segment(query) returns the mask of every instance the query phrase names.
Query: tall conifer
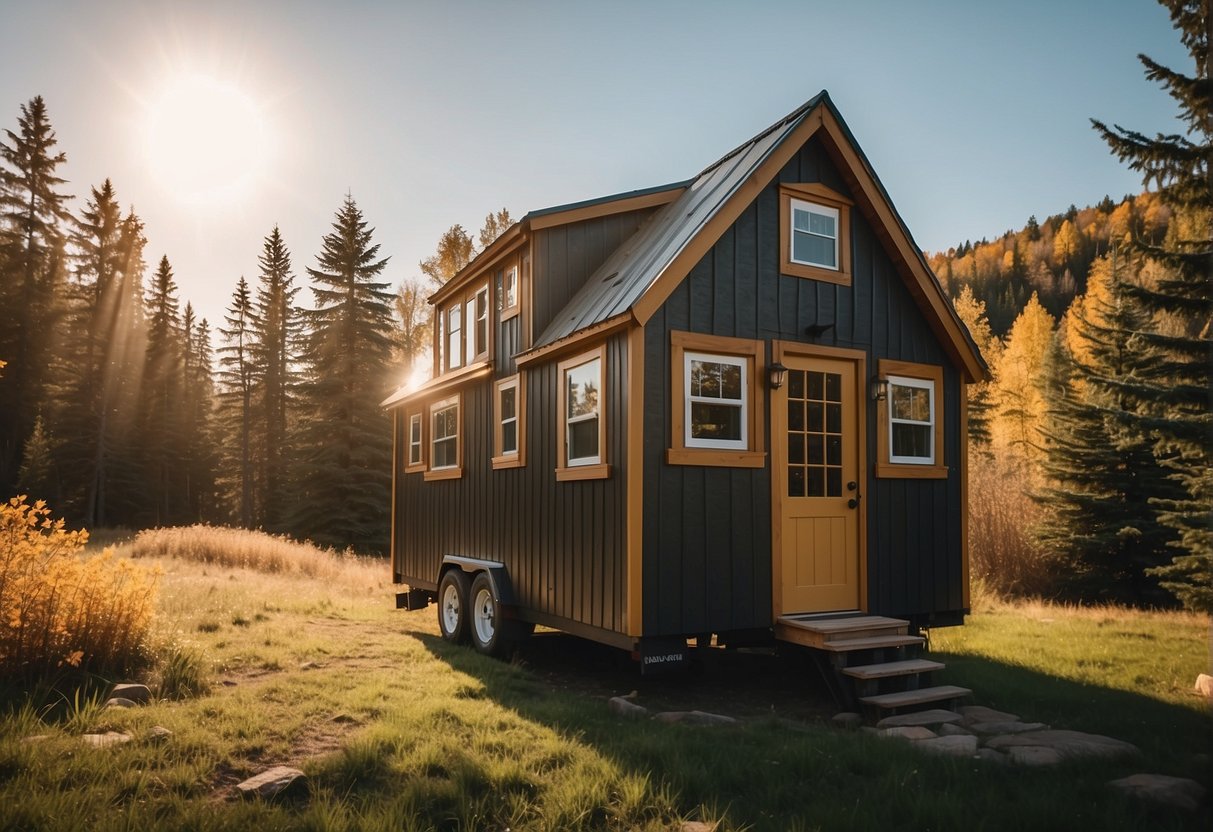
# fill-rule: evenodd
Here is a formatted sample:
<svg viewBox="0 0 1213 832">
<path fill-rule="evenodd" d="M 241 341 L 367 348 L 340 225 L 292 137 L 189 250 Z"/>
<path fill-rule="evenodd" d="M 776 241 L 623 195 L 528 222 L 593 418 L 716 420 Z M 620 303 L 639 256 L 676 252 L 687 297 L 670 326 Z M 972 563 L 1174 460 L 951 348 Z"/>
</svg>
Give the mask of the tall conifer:
<svg viewBox="0 0 1213 832">
<path fill-rule="evenodd" d="M 300 433 L 300 460 L 296 479 L 297 495 L 292 527 L 322 543 L 383 551 L 387 544 L 390 485 L 391 423 L 379 404 L 389 390 L 393 299 L 388 283 L 378 280 L 389 259 L 378 257 L 379 247 L 352 197 L 347 195 L 317 258 L 317 269 L 309 268 L 316 307 L 306 313 L 310 329 L 307 343 L 304 418 Z"/>
</svg>

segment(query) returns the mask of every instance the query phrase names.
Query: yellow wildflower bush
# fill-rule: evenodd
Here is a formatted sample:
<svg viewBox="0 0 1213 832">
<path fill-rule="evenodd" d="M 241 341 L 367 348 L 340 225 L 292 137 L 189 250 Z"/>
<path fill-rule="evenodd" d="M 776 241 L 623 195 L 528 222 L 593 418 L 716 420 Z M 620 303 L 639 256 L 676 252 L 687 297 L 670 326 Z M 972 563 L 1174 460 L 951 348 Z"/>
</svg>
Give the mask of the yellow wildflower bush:
<svg viewBox="0 0 1213 832">
<path fill-rule="evenodd" d="M 66 531 L 63 519 L 54 519 L 43 500 L 30 504 L 22 495 L 0 505 L 0 677 L 39 677 L 70 666 L 96 671 L 128 669 L 142 661 L 153 617 L 159 572 L 115 557 L 109 549 L 89 559 L 81 556 L 88 539 L 88 531 Z"/>
</svg>

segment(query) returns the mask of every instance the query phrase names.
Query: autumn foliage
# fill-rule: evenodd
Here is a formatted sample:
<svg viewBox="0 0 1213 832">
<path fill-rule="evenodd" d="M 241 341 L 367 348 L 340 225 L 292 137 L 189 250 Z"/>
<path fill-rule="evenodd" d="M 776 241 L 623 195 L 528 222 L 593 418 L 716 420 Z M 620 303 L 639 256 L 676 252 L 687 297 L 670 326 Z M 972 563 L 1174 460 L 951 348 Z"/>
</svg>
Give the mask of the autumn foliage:
<svg viewBox="0 0 1213 832">
<path fill-rule="evenodd" d="M 81 556 L 89 535 L 86 531 L 68 531 L 41 500 L 30 505 L 24 497 L 15 497 L 0 506 L 0 678 L 40 678 L 72 667 L 96 672 L 119 671 L 139 664 L 146 655 L 145 647 L 153 615 L 159 573 L 113 556 L 109 550 L 88 559 Z"/>
</svg>

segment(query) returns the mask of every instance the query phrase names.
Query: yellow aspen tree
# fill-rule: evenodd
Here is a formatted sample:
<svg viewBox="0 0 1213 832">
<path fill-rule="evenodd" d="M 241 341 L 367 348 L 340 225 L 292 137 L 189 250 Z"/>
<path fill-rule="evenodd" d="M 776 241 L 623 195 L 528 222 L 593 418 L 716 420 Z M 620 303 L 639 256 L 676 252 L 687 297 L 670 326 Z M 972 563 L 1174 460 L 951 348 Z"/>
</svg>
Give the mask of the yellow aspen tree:
<svg viewBox="0 0 1213 832">
<path fill-rule="evenodd" d="M 991 427 L 992 441 L 996 449 L 1007 451 L 1028 462 L 1036 471 L 1043 457 L 1041 431 L 1048 404 L 1046 392 L 1048 354 L 1054 331 L 1054 320 L 1041 304 L 1035 292 L 1011 327 L 1005 346 L 994 365 L 994 416 Z"/>
</svg>

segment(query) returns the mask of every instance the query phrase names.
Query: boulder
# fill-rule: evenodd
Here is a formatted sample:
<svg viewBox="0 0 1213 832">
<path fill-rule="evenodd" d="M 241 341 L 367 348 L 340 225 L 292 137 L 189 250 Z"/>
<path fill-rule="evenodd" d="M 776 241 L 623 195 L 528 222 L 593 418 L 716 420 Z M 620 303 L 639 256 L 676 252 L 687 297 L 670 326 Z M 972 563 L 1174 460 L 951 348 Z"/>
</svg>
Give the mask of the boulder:
<svg viewBox="0 0 1213 832">
<path fill-rule="evenodd" d="M 154 726 L 146 733 L 146 739 L 150 742 L 156 743 L 165 742 L 174 735 L 171 730 L 161 726 Z"/>
<path fill-rule="evenodd" d="M 306 775 L 301 771 L 294 768 L 283 766 L 276 766 L 241 783 L 236 786 L 237 792 L 244 797 L 258 797 L 264 799 L 269 799 L 290 791 L 302 791 L 307 789 Z"/>
<path fill-rule="evenodd" d="M 1069 730 L 1042 730 L 996 736 L 989 740 L 986 745 L 997 750 L 1006 750 L 1009 754 L 1012 747 L 1043 747 L 1053 749 L 1064 758 L 1114 758 L 1138 754 L 1137 747 L 1127 742 L 1104 736 Z"/>
<path fill-rule="evenodd" d="M 104 707 L 107 708 L 123 709 L 135 707 L 137 703 L 135 701 L 121 697 L 113 697 L 104 702 Z"/>
<path fill-rule="evenodd" d="M 957 711 L 962 715 L 966 724 L 985 722 L 1012 722 L 1020 720 L 1017 715 L 992 709 L 984 706 L 976 705 L 957 707 Z"/>
<path fill-rule="evenodd" d="M 111 698 L 119 698 L 129 700 L 135 704 L 146 704 L 151 701 L 151 691 L 146 685 L 134 683 L 122 683 L 114 686 L 110 693 Z"/>
<path fill-rule="evenodd" d="M 932 753 L 946 756 L 969 757 L 974 756 L 978 749 L 978 742 L 976 737 L 971 735 L 951 735 L 918 740 L 913 743 L 915 747 Z"/>
<path fill-rule="evenodd" d="M 650 712 L 647 708 L 636 704 L 623 697 L 617 697 L 610 698 L 608 705 L 610 711 L 618 715 L 630 718 L 637 718 L 648 716 Z"/>
<path fill-rule="evenodd" d="M 1062 754 L 1054 748 L 1042 746 L 1011 746 L 1006 749 L 1006 753 L 1011 762 L 1026 766 L 1044 766 L 1055 765 L 1061 762 Z M 988 748 L 984 750 L 995 750 Z"/>
<path fill-rule="evenodd" d="M 962 721 L 962 716 L 954 711 L 942 709 L 932 709 L 923 711 L 898 715 L 884 718 L 877 723 L 877 728 L 884 728 L 902 726 L 935 725 L 958 722 Z"/>
<path fill-rule="evenodd" d="M 1207 699 L 1213 701 L 1213 676 L 1203 673 L 1198 675 L 1194 686 L 1196 692 Z"/>
<path fill-rule="evenodd" d="M 1198 809 L 1204 800 L 1205 788 L 1192 779 L 1144 773 L 1110 781 L 1108 785 L 1130 795 L 1191 811 Z"/>
<path fill-rule="evenodd" d="M 131 741 L 132 736 L 129 734 L 114 732 L 107 732 L 104 734 L 85 734 L 81 736 L 82 741 L 86 744 L 96 748 L 100 748 L 127 743 Z"/>
<path fill-rule="evenodd" d="M 832 717 L 831 722 L 835 725 L 839 727 L 853 730 L 861 725 L 863 721 L 861 714 L 850 712 L 841 712 Z"/>
<path fill-rule="evenodd" d="M 880 735 L 886 737 L 895 737 L 910 740 L 919 740 L 930 739 L 939 735 L 924 726 L 895 726 L 884 729 L 880 729 Z"/>
<path fill-rule="evenodd" d="M 992 735 L 999 734 L 1012 734 L 1045 730 L 1050 727 L 1044 723 L 1026 723 L 1018 721 L 998 721 L 996 722 L 983 722 L 973 723 L 968 726 L 976 733 Z"/>
<path fill-rule="evenodd" d="M 972 733 L 971 731 L 960 724 L 954 723 L 946 723 L 938 727 L 938 733 L 943 736 L 951 736 L 968 735 Z"/>
<path fill-rule="evenodd" d="M 1000 765 L 1004 765 L 1010 762 L 1009 757 L 1001 752 L 987 748 L 979 748 L 974 756 L 978 759 Z"/>
<path fill-rule="evenodd" d="M 680 832 L 714 832 L 718 827 L 718 822 L 709 823 L 701 821 L 683 821 L 680 828 Z"/>
<path fill-rule="evenodd" d="M 695 710 L 697 711 L 688 711 L 664 712 L 656 714 L 655 719 L 665 723 L 675 723 L 712 726 L 737 724 L 738 720 L 732 717 Z"/>
</svg>

